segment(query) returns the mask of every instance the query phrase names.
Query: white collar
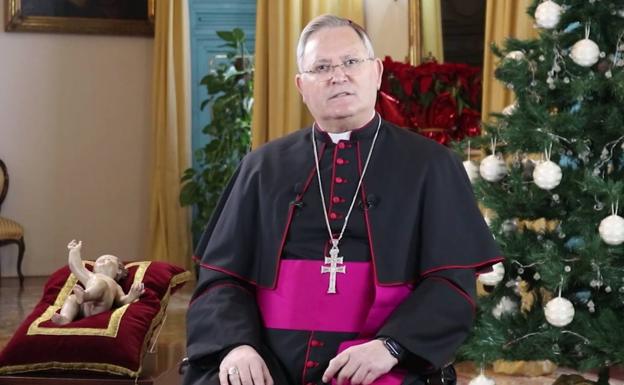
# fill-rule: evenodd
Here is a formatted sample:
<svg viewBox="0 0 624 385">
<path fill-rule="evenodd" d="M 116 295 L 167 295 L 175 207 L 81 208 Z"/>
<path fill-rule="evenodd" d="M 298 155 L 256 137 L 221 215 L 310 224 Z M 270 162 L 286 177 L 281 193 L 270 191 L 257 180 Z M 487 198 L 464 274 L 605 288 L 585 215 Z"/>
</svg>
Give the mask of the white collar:
<svg viewBox="0 0 624 385">
<path fill-rule="evenodd" d="M 341 132 L 337 133 L 327 132 L 327 133 L 330 137 L 331 138 L 333 143 L 337 143 L 341 140 L 348 140 L 350 139 L 351 131 L 344 131 L 346 132 Z"/>
</svg>

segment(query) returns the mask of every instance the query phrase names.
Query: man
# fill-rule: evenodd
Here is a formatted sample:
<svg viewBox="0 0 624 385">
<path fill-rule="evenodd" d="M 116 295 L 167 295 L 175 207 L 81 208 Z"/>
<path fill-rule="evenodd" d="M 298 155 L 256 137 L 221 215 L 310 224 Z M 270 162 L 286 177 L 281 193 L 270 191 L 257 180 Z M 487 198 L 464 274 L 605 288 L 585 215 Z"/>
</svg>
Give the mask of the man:
<svg viewBox="0 0 624 385">
<path fill-rule="evenodd" d="M 344 384 L 400 384 L 447 383 L 451 369 L 444 369 L 471 328 L 474 309 L 475 274 L 500 260 L 498 251 L 475 203 L 462 163 L 445 147 L 383 121 L 373 110 L 383 69 L 364 30 L 355 23 L 328 14 L 312 20 L 302 32 L 297 51 L 299 71 L 295 83 L 315 121 L 313 126 L 272 142 L 247 155 L 228 186 L 197 249 L 201 275 L 188 312 L 188 351 L 190 364 L 184 384 L 282 385 L 331 383 Z"/>
</svg>

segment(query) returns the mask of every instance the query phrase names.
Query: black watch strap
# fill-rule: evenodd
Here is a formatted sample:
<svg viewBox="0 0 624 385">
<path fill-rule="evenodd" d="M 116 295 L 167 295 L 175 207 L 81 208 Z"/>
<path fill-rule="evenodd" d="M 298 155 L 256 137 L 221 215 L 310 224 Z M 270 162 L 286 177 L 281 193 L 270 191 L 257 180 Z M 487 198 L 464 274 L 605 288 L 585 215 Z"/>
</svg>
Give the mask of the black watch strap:
<svg viewBox="0 0 624 385">
<path fill-rule="evenodd" d="M 387 337 L 380 338 L 386 348 L 390 353 L 394 357 L 400 362 L 402 362 L 405 356 L 405 350 L 398 342 L 391 338 Z"/>
</svg>

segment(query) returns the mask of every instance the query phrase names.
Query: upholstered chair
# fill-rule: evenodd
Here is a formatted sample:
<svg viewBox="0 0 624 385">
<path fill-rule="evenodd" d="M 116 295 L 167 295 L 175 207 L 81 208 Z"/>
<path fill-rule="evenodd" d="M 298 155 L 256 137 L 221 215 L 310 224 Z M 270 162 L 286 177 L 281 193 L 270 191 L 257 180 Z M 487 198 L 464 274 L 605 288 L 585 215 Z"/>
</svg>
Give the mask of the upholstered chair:
<svg viewBox="0 0 624 385">
<path fill-rule="evenodd" d="M 24 277 L 21 270 L 21 266 L 25 250 L 24 235 L 23 227 L 18 223 L 10 219 L 3 217 L 0 212 L 0 247 L 15 243 L 18 247 L 17 272 L 19 277 L 20 287 L 23 287 Z M 9 185 L 9 177 L 5 163 L 0 158 L 0 211 L 3 202 L 7 194 Z"/>
</svg>

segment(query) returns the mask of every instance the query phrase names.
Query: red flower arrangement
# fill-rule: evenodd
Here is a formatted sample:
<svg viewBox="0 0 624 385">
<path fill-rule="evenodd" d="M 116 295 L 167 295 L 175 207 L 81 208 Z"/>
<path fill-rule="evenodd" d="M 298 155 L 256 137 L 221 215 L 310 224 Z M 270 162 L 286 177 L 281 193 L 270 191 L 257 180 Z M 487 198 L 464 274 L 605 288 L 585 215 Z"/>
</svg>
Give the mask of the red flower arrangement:
<svg viewBox="0 0 624 385">
<path fill-rule="evenodd" d="M 480 134 L 481 76 L 481 69 L 464 64 L 428 62 L 417 66 L 393 61 L 389 56 L 384 59 L 384 72 L 376 108 L 384 119 L 403 127 L 407 128 L 446 145 L 451 141 L 458 141 L 468 136 L 476 136 Z"/>
</svg>

